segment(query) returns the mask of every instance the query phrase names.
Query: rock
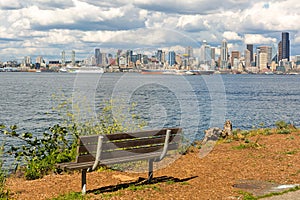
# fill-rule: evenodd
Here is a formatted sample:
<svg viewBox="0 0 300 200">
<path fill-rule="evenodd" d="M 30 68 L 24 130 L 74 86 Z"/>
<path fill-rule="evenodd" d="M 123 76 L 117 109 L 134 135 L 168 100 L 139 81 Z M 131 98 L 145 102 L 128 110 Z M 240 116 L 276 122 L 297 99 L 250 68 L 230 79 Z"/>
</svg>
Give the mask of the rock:
<svg viewBox="0 0 300 200">
<path fill-rule="evenodd" d="M 233 135 L 232 130 L 232 124 L 230 120 L 226 120 L 224 126 L 224 127 L 221 134 L 222 137 L 225 138 L 229 136 Z"/>
<path fill-rule="evenodd" d="M 205 132 L 205 136 L 202 142 L 202 143 L 206 143 L 206 142 L 211 140 L 213 141 L 217 141 L 222 133 L 222 130 L 221 129 L 217 127 L 212 127 L 214 128 L 208 128 L 210 129 L 203 131 Z"/>
</svg>

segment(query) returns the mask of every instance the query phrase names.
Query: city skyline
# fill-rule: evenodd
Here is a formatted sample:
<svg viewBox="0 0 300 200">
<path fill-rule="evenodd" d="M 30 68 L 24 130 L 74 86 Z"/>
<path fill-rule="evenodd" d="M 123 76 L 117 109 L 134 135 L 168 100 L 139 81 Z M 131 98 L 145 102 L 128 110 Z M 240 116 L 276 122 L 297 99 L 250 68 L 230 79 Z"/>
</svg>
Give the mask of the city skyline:
<svg viewBox="0 0 300 200">
<path fill-rule="evenodd" d="M 95 48 L 106 49 L 138 49 L 147 50 L 164 48 L 171 51 L 176 51 L 187 46 L 199 49 L 204 39 L 209 45 L 217 47 L 221 45 L 221 40 L 226 39 L 229 51 L 238 51 L 243 52 L 247 44 L 251 44 L 255 46 L 268 45 L 277 47 L 280 40 L 282 32 L 289 32 L 290 46 L 290 56 L 300 55 L 299 14 L 299 7 L 296 1 L 258 1 L 252 2 L 227 0 L 220 2 L 216 0 L 210 1 L 172 1 L 166 0 L 160 1 L 144 0 L 116 1 L 112 2 L 107 0 L 102 1 L 86 0 L 43 0 L 29 1 L 14 0 L 10 1 L 0 1 L 1 22 L 0 37 L 0 61 L 16 59 L 20 60 L 27 56 L 37 57 L 42 56 L 49 60 L 60 59 L 60 51 L 70 52 L 74 50 L 78 59 L 84 59 L 93 53 Z"/>
</svg>

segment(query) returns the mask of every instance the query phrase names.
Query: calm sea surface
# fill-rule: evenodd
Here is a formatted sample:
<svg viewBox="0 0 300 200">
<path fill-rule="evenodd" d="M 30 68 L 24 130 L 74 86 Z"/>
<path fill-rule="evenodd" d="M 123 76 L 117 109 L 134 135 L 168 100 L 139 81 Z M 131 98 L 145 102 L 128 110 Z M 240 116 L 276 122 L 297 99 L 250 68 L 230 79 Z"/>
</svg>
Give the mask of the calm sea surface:
<svg viewBox="0 0 300 200">
<path fill-rule="evenodd" d="M 234 128 L 249 129 L 262 123 L 270 128 L 278 120 L 293 122 L 296 126 L 300 126 L 300 75 L 222 75 L 200 76 L 152 75 L 144 75 L 133 73 L 106 73 L 102 75 L 96 74 L 77 74 L 49 73 L 0 73 L 0 86 L 1 90 L 0 107 L 0 124 L 12 125 L 16 123 L 21 130 L 39 134 L 49 127 L 61 122 L 61 119 L 53 109 L 57 104 L 53 96 L 63 99 L 70 99 L 74 105 L 78 103 L 81 115 L 77 120 L 84 120 L 92 116 L 96 116 L 104 100 L 111 98 L 117 100 L 115 113 L 123 109 L 126 116 L 132 116 L 130 112 L 126 113 L 130 103 L 136 103 L 137 112 L 148 124 L 149 129 L 173 126 L 179 126 L 184 128 L 187 135 L 193 139 L 201 138 L 205 129 L 214 126 L 222 127 L 225 120 L 230 119 L 233 124 Z"/>
</svg>

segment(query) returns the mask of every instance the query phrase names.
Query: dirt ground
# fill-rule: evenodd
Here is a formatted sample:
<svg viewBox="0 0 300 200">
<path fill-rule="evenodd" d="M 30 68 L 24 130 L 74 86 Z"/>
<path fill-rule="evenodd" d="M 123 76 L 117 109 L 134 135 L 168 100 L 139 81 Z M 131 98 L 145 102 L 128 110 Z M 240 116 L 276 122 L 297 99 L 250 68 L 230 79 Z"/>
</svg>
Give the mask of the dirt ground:
<svg viewBox="0 0 300 200">
<path fill-rule="evenodd" d="M 193 199 L 199 200 L 226 199 L 243 199 L 240 190 L 249 191 L 259 195 L 263 188 L 249 186 L 241 189 L 241 182 L 246 181 L 265 181 L 269 183 L 290 184 L 300 184 L 300 132 L 295 132 L 291 134 L 277 134 L 266 136 L 259 136 L 258 144 L 260 148 L 246 148 L 240 149 L 234 148 L 241 144 L 241 141 L 234 141 L 230 143 L 222 143 L 215 146 L 214 149 L 206 156 L 200 159 L 198 149 L 195 149 L 187 154 L 182 156 L 166 167 L 154 172 L 154 179 L 152 184 L 145 184 L 145 178 L 147 178 L 147 173 L 132 173 L 113 171 L 92 172 L 87 174 L 87 196 L 93 199 Z M 47 199 L 71 192 L 81 192 L 81 175 L 78 171 L 70 174 L 65 173 L 61 174 L 52 174 L 38 180 L 27 181 L 22 178 L 8 178 L 7 185 L 12 199 Z M 251 141 L 256 141 L 256 138 L 250 138 Z M 137 186 L 132 187 L 133 183 Z"/>
</svg>

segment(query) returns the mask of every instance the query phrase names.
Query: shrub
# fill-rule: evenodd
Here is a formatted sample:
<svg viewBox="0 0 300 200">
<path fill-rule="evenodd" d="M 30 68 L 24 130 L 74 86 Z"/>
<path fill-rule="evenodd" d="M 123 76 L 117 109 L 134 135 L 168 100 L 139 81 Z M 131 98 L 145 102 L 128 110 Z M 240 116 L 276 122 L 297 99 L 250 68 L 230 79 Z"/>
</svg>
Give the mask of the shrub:
<svg viewBox="0 0 300 200">
<path fill-rule="evenodd" d="M 18 126 L 14 125 L 9 128 L 2 126 L 1 132 L 7 136 L 10 137 L 16 138 L 23 141 L 25 144 L 21 146 L 11 146 L 7 152 L 13 155 L 18 162 L 26 164 L 24 170 L 25 178 L 30 180 L 40 178 L 48 172 L 49 170 L 53 170 L 56 163 L 70 161 L 75 157 L 76 142 L 79 135 L 69 135 L 67 129 L 58 125 L 53 125 L 55 126 L 49 128 L 49 131 L 45 132 L 41 138 L 33 137 L 33 134 L 28 132 L 20 134 L 16 132 Z"/>
<path fill-rule="evenodd" d="M 57 112 L 64 118 L 62 126 L 58 124 L 51 127 L 39 137 L 35 136 L 31 133 L 27 132 L 23 133 L 17 133 L 18 127 L 14 125 L 7 127 L 4 125 L 0 125 L 0 132 L 6 136 L 18 139 L 22 141 L 23 145 L 17 146 L 12 145 L 7 152 L 15 157 L 17 163 L 22 165 L 19 169 L 24 170 L 25 178 L 30 180 L 40 178 L 42 177 L 50 171 L 55 170 L 55 163 L 68 162 L 74 160 L 76 152 L 77 142 L 79 135 L 96 134 L 107 134 L 124 131 L 132 130 L 143 127 L 145 124 L 135 113 L 131 115 L 131 119 L 126 120 L 138 125 L 130 127 L 129 124 L 125 124 L 123 123 L 125 116 L 120 112 L 112 114 L 112 101 L 105 104 L 100 115 L 97 122 L 93 119 L 92 119 L 81 122 L 77 122 L 75 116 L 76 114 L 70 112 L 70 102 L 66 101 L 62 101 L 57 107 Z M 134 104 L 130 109 L 130 111 L 134 111 Z"/>
</svg>

